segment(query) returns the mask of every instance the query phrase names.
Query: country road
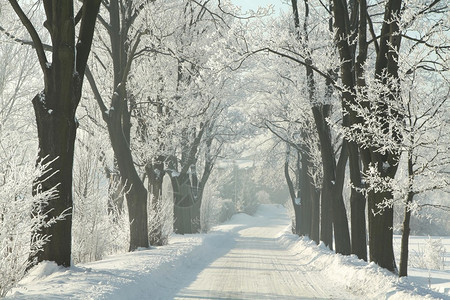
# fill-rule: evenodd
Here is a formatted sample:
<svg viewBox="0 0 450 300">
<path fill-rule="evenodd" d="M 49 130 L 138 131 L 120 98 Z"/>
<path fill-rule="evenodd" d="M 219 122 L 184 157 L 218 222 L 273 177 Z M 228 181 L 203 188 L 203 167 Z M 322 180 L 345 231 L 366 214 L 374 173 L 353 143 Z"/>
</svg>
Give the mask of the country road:
<svg viewBox="0 0 450 300">
<path fill-rule="evenodd" d="M 37 265 L 5 299 L 36 300 L 65 300 L 69 299 L 84 300 L 142 300 L 201 299 L 218 300 L 227 299 L 271 299 L 275 300 L 312 299 L 380 299 L 399 300 L 448 299 L 445 295 L 433 292 L 429 289 L 408 282 L 408 279 L 399 280 L 397 276 L 373 264 L 359 260 L 355 257 L 337 255 L 322 245 L 317 246 L 312 242 L 289 233 L 290 220 L 284 207 L 277 205 L 262 205 L 254 216 L 243 214 L 234 215 L 229 221 L 217 226 L 208 234 L 178 235 L 171 236 L 169 245 L 109 256 L 99 261 L 76 265 L 68 269 L 62 268 L 51 262 L 45 262 Z M 445 291 L 447 279 L 444 275 L 441 280 Z"/>
<path fill-rule="evenodd" d="M 311 270 L 308 265 L 302 265 L 290 251 L 278 243 L 277 237 L 289 224 L 289 220 L 282 210 L 269 219 L 261 217 L 255 219 L 253 226 L 239 230 L 233 247 L 224 255 L 218 258 L 209 265 L 200 273 L 195 281 L 187 287 L 179 291 L 174 299 L 352 299 L 356 297 L 348 293 L 342 288 L 331 285 L 328 279 L 323 277 L 318 271 Z"/>
</svg>

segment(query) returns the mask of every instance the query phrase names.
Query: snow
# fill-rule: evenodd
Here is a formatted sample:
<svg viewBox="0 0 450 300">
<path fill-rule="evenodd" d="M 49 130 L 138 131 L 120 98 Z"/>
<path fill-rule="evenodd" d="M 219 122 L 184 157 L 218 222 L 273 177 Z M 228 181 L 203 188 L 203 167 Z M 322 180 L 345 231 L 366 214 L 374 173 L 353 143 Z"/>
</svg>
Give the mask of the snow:
<svg viewBox="0 0 450 300">
<path fill-rule="evenodd" d="M 409 258 L 408 279 L 418 285 L 430 287 L 435 290 L 450 296 L 450 237 L 411 236 L 409 240 Z M 432 264 L 427 259 L 429 256 L 427 245 L 428 240 L 441 242 L 445 250 L 444 256 L 440 264 L 441 270 L 429 270 L 428 267 Z M 401 235 L 394 235 L 393 243 L 396 260 L 398 263 L 400 258 L 401 239 Z"/>
<path fill-rule="evenodd" d="M 171 235 L 169 245 L 109 257 L 101 261 L 78 265 L 68 269 L 61 268 L 50 262 L 44 262 L 33 268 L 30 272 L 9 295 L 7 299 L 172 299 L 209 299 L 211 294 L 218 298 L 263 299 L 297 299 L 295 295 L 304 289 L 304 297 L 351 299 L 450 299 L 450 270 L 429 272 L 433 278 L 432 288 L 438 288 L 443 294 L 428 288 L 428 270 L 411 269 L 411 277 L 401 279 L 372 263 L 365 262 L 354 256 L 344 256 L 335 254 L 322 244 L 318 246 L 306 238 L 300 238 L 289 232 L 290 221 L 284 208 L 277 205 L 262 205 L 254 216 L 243 214 L 234 215 L 231 220 L 214 228 L 209 234 L 183 235 Z M 221 290 L 211 290 L 210 286 L 221 286 Z M 239 290 L 231 291 L 234 284 L 239 284 Z M 266 291 L 271 288 L 278 289 L 271 294 Z"/>
<path fill-rule="evenodd" d="M 45 94 L 42 90 L 38 95 L 39 99 L 40 102 L 44 104 L 45 104 L 46 100 Z"/>
</svg>

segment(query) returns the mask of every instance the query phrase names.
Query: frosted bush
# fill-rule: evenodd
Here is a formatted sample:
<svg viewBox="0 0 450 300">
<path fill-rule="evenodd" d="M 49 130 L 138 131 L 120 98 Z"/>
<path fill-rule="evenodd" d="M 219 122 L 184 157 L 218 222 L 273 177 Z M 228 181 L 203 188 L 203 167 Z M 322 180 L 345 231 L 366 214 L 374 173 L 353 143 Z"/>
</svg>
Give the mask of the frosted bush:
<svg viewBox="0 0 450 300">
<path fill-rule="evenodd" d="M 211 230 L 211 228 L 219 223 L 219 220 L 223 201 L 220 197 L 219 192 L 216 186 L 211 186 L 211 184 L 208 184 L 205 189 L 203 196 L 202 204 L 201 209 L 201 232 L 207 232 Z"/>
<path fill-rule="evenodd" d="M 149 239 L 154 245 L 164 245 L 168 244 L 169 235 L 173 232 L 173 190 L 171 184 L 170 178 L 167 174 L 163 179 L 161 200 L 155 206 L 151 205 L 153 199 L 150 199 L 148 207 L 148 225 Z"/>
<path fill-rule="evenodd" d="M 219 223 L 222 223 L 228 220 L 236 213 L 237 213 L 234 203 L 232 199 L 225 199 L 221 201 L 221 206 L 219 216 Z"/>
<path fill-rule="evenodd" d="M 439 270 L 444 269 L 444 262 L 446 251 L 441 239 L 433 239 L 429 237 L 425 245 L 419 246 L 417 250 L 413 250 L 410 255 L 410 265 L 413 267 L 431 270 Z"/>
<path fill-rule="evenodd" d="M 445 254 L 445 248 L 442 243 L 441 239 L 434 239 L 429 238 L 426 245 L 424 259 L 426 263 L 428 269 L 439 270 L 444 267 L 443 266 Z"/>
<path fill-rule="evenodd" d="M 76 199 L 74 204 L 73 223 L 73 236 L 72 257 L 74 264 L 100 260 L 107 255 L 126 252 L 128 249 L 128 215 L 126 211 L 119 212 L 116 208 L 108 210 L 108 199 L 107 194 L 102 197 L 99 195 L 93 195 L 90 197 Z"/>
<path fill-rule="evenodd" d="M 44 192 L 40 191 L 40 184 L 36 185 L 36 195 L 31 195 L 31 188 L 33 180 L 41 175 L 46 175 L 51 176 L 55 174 L 49 167 L 49 164 L 36 168 L 32 165 L 17 164 L 13 161 L 9 161 L 8 164 L 4 164 L 0 165 L 0 297 L 4 297 L 23 277 L 29 268 L 36 263 L 36 259 L 30 259 L 39 252 L 50 237 L 38 233 L 41 228 L 50 226 L 59 220 L 63 219 L 64 215 L 47 220 L 43 208 L 56 196 L 56 189 L 52 189 Z"/>
<path fill-rule="evenodd" d="M 105 175 L 101 170 L 101 162 L 94 148 L 89 148 L 87 154 L 82 153 L 76 156 L 74 172 L 74 200 L 72 234 L 72 259 L 74 264 L 100 260 L 106 255 L 127 252 L 129 244 L 129 230 L 128 215 L 126 210 L 120 210 L 115 206 L 109 203 L 112 196 L 117 187 L 109 184 L 109 182 Z"/>
</svg>

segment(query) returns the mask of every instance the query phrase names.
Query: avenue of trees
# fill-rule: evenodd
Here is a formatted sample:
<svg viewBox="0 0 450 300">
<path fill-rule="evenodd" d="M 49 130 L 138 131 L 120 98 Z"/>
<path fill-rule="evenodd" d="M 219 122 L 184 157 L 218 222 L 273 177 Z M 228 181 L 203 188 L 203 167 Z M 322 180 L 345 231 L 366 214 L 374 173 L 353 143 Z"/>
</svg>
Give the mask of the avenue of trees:
<svg viewBox="0 0 450 300">
<path fill-rule="evenodd" d="M 354 254 L 406 277 L 411 216 L 422 211 L 449 212 L 448 204 L 427 201 L 431 191 L 448 192 L 449 168 L 449 34 L 448 5 L 443 0 L 425 1 L 318 0 L 288 1 L 290 11 L 274 12 L 270 7 L 244 14 L 229 1 L 163 0 L 45 0 L 32 3 L 9 0 L 0 4 L 1 20 L 14 20 L 6 23 L 0 20 L 0 176 L 0 296 L 4 295 L 33 264 L 47 259 L 68 268 L 73 263 L 101 259 L 104 254 L 167 244 L 169 233 L 196 233 L 211 227 L 219 212 L 231 205 L 234 211 L 252 211 L 258 201 L 267 201 L 269 193 L 261 187 L 273 184 L 287 186 L 294 213 L 293 231 L 346 255 Z M 394 258 L 392 239 L 396 211 L 402 211 L 402 250 L 399 269 Z M 258 158 L 263 164 L 240 167 L 239 162 L 219 164 L 237 156 Z M 278 179 L 269 183 L 263 175 L 269 173 Z M 258 146 L 246 142 L 259 136 Z"/>
<path fill-rule="evenodd" d="M 332 1 L 326 5 L 320 1 L 291 1 L 293 11 L 285 16 L 290 21 L 281 20 L 272 27 L 274 34 L 264 41 L 256 41 L 250 52 L 269 55 L 275 60 L 286 65 L 285 69 L 266 67 L 260 72 L 279 72 L 280 79 L 268 89 L 270 98 L 277 98 L 274 113 L 264 114 L 258 125 L 268 129 L 286 145 L 285 174 L 295 212 L 296 232 L 332 247 L 334 242 L 337 253 L 356 254 L 359 258 L 372 261 L 394 272 L 398 272 L 393 250 L 394 206 L 403 203 L 404 214 L 402 250 L 399 275 L 406 276 L 410 215 L 429 203 L 414 204 L 414 197 L 424 192 L 448 188 L 448 75 L 449 25 L 446 16 L 449 8 L 441 1 L 419 2 L 386 1 L 382 3 L 366 1 Z M 349 176 L 350 188 L 348 215 L 344 204 L 343 187 L 347 167 Z M 275 33 L 284 30 L 285 34 L 279 39 L 272 39 Z M 448 211 L 448 203 L 434 206 Z"/>
</svg>

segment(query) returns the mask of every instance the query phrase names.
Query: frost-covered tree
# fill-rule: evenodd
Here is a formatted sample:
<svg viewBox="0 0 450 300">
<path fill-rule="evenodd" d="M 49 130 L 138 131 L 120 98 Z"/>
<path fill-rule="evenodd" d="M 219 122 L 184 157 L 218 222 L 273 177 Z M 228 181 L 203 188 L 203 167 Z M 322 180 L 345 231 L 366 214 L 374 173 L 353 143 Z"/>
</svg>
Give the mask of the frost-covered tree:
<svg viewBox="0 0 450 300">
<path fill-rule="evenodd" d="M 0 297 L 5 296 L 7 292 L 19 282 L 29 268 L 36 263 L 35 259 L 29 259 L 42 250 L 43 245 L 49 240 L 49 236 L 40 234 L 41 228 L 52 226 L 61 216 L 49 220 L 42 209 L 56 196 L 55 189 L 32 195 L 30 187 L 34 179 L 40 176 L 49 176 L 55 172 L 39 164 L 36 169 L 35 162 L 35 154 L 33 150 L 36 146 L 36 134 L 33 125 L 33 114 L 29 107 L 29 97 L 38 91 L 39 72 L 32 48 L 17 43 L 18 38 L 14 36 L 9 32 L 2 32 L 0 38 L 0 181 Z M 2 3 L 0 7 L 0 15 L 2 19 L 11 18 L 14 13 L 11 9 Z M 20 24 L 12 22 L 8 24 L 8 29 L 20 28 Z M 15 35 L 20 36 L 20 31 L 16 31 Z"/>
<path fill-rule="evenodd" d="M 438 0 L 428 3 L 389 1 L 381 6 L 377 5 L 368 7 L 366 2 L 360 2 L 359 13 L 354 12 L 355 19 L 359 14 L 359 35 L 352 37 L 352 32 L 343 18 L 336 22 L 338 44 L 342 61 L 341 72 L 342 82 L 344 86 L 345 109 L 350 117 L 350 121 L 346 135 L 349 140 L 355 142 L 359 147 L 364 168 L 365 185 L 360 187 L 366 190 L 366 196 L 368 200 L 369 222 L 370 259 L 393 272 L 397 270 L 392 247 L 393 209 L 392 203 L 395 198 L 391 183 L 395 181 L 401 156 L 404 151 L 408 152 L 406 144 L 420 144 L 419 140 L 427 144 L 426 136 L 412 133 L 417 129 L 423 126 L 423 122 L 435 108 L 427 107 L 421 112 L 412 110 L 411 102 L 405 94 L 413 88 L 408 85 L 408 75 L 415 74 L 416 69 L 430 70 L 445 69 L 445 57 L 448 46 L 447 39 L 442 39 L 442 26 L 447 27 L 442 13 L 447 9 Z M 341 2 L 335 1 L 334 9 L 336 16 L 345 12 L 346 8 Z M 381 21 L 381 27 L 375 27 L 373 20 Z M 430 56 L 434 56 L 431 69 L 428 64 Z M 371 33 L 373 39 L 368 43 L 367 31 Z M 368 55 L 368 49 L 375 49 L 375 55 Z M 410 129 L 404 130 L 407 123 L 414 124 Z M 381 31 L 380 38 L 375 35 L 376 29 Z M 358 45 L 358 52 L 352 52 Z M 410 184 L 406 182 L 406 190 Z"/>
<path fill-rule="evenodd" d="M 84 1 L 78 13 L 74 13 L 74 1 L 43 1 L 42 6 L 38 5 L 38 9 L 44 9 L 45 15 L 44 26 L 48 32 L 50 39 L 51 55 L 46 56 L 43 36 L 38 34 L 39 30 L 33 23 L 30 17 L 34 10 L 26 12 L 18 1 L 14 0 L 8 1 L 31 38 L 31 43 L 36 50 L 37 58 L 43 74 L 43 91 L 37 94 L 33 99 L 39 142 L 39 160 L 45 164 L 52 161 L 52 169 L 58 171 L 58 176 L 53 176 L 47 179 L 43 177 L 38 178 L 34 187 L 34 193 L 45 192 L 57 187 L 57 196 L 49 202 L 45 210 L 46 214 L 51 219 L 72 208 L 72 173 L 74 146 L 77 124 L 75 117 L 75 112 L 81 97 L 82 85 L 87 61 L 90 51 L 94 28 L 100 0 L 90 1 Z M 51 240 L 44 245 L 43 251 L 37 253 L 39 260 L 50 260 L 66 267 L 70 266 L 71 244 L 71 217 L 69 214 L 64 221 L 59 222 L 54 226 L 46 228 L 41 228 L 41 235 L 51 235 Z"/>
<path fill-rule="evenodd" d="M 170 12 L 179 22 L 169 22 L 167 16 L 168 9 L 162 9 L 147 20 L 159 35 L 149 36 L 149 41 L 156 50 L 139 58 L 144 63 L 153 65 L 152 84 L 140 88 L 136 107 L 137 133 L 142 143 L 139 149 L 139 159 L 146 169 L 153 205 L 157 205 L 162 177 L 165 173 L 169 174 L 172 180 L 174 195 L 175 230 L 180 233 L 190 233 L 199 231 L 200 210 L 204 187 L 212 171 L 215 159 L 223 143 L 222 132 L 227 118 L 223 117 L 231 100 L 226 90 L 230 88 L 230 72 L 225 68 L 227 60 L 221 52 L 227 45 L 228 20 L 231 18 L 219 10 L 216 2 L 205 2 L 201 5 L 188 1 L 180 5 L 175 1 L 164 3 L 170 8 Z M 139 78 L 146 72 L 145 68 L 138 68 L 133 80 L 139 87 Z"/>
<path fill-rule="evenodd" d="M 114 0 L 107 2 L 102 2 L 101 10 L 98 17 L 98 21 L 101 25 L 96 43 L 92 72 L 88 71 L 86 75 L 108 131 L 110 140 L 114 153 L 114 159 L 120 173 L 121 190 L 125 191 L 127 201 L 130 229 L 130 241 L 129 250 L 133 251 L 139 247 L 148 247 L 147 190 L 134 163 L 131 147 L 131 116 L 134 100 L 133 92 L 129 87 L 128 81 L 134 65 L 134 60 L 145 45 L 141 45 L 142 37 L 148 30 L 142 20 L 145 10 L 155 6 L 153 2 L 122 1 Z M 109 98 L 109 104 L 104 100 Z M 103 83 L 102 87 L 97 83 Z M 116 182 L 113 186 L 118 186 Z"/>
<path fill-rule="evenodd" d="M 147 195 L 150 195 L 151 204 L 149 210 L 157 208 L 161 194 L 162 179 L 167 170 L 172 176 L 177 203 L 195 195 L 196 199 L 201 198 L 201 191 L 212 169 L 211 159 L 217 155 L 210 150 L 220 149 L 220 143 L 213 142 L 219 117 L 223 110 L 225 101 L 219 97 L 225 78 L 219 72 L 222 65 L 218 59 L 215 66 L 210 61 L 225 34 L 226 23 L 216 3 L 185 1 L 155 1 L 142 3 L 114 1 L 105 5 L 104 13 L 100 14 L 99 20 L 102 24 L 93 62 L 92 73 L 87 74 L 108 129 L 116 160 L 127 199 L 132 229 L 131 249 L 136 248 L 137 234 L 143 247 L 148 235 L 144 229 Z M 204 161 L 201 179 L 197 179 L 195 167 L 199 161 Z M 148 234 L 152 243 L 152 239 L 159 240 L 157 230 Z M 112 98 L 108 108 L 104 101 L 105 97 Z M 111 5 L 121 8 L 112 10 Z M 113 65 L 113 70 L 104 67 Z M 186 193 L 180 192 L 181 185 Z M 106 85 L 99 85 L 106 79 Z M 179 222 L 183 216 L 174 219 Z"/>
</svg>

